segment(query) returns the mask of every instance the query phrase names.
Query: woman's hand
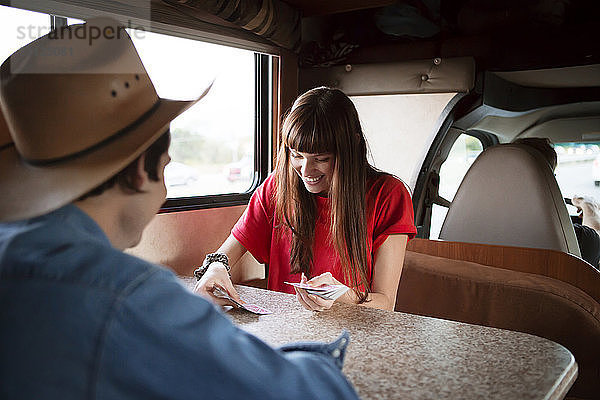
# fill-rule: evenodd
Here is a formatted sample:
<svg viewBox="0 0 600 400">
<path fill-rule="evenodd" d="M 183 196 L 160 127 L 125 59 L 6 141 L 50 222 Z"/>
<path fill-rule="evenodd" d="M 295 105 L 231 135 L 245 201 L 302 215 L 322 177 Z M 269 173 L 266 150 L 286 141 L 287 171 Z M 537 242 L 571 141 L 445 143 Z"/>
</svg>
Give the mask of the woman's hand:
<svg viewBox="0 0 600 400">
<path fill-rule="evenodd" d="M 240 301 L 239 295 L 234 287 L 227 270 L 223 264 L 219 262 L 210 263 L 210 266 L 202 277 L 196 284 L 194 291 L 212 302 L 221 306 L 229 305 L 233 305 L 229 300 L 215 296 L 213 293 L 215 286 L 221 287 L 231 297 L 236 301 Z"/>
<path fill-rule="evenodd" d="M 307 309 L 313 311 L 324 311 L 331 308 L 335 300 L 327 300 L 315 295 L 310 294 L 304 289 L 295 288 L 298 301 Z M 341 285 L 341 283 L 334 278 L 330 272 L 326 272 L 307 281 L 306 277 L 302 273 L 301 282 L 316 287 L 324 285 Z"/>
</svg>

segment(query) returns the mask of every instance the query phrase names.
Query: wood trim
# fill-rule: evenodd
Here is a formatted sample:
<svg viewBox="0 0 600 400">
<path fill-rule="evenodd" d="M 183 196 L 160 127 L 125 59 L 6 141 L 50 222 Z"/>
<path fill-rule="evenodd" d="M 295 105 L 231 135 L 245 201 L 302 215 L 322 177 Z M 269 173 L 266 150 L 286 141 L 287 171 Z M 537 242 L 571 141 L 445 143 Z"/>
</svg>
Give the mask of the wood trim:
<svg viewBox="0 0 600 400">
<path fill-rule="evenodd" d="M 292 52 L 282 50 L 278 65 L 278 85 L 279 83 L 277 103 L 278 101 L 278 114 L 276 118 L 276 123 L 273 138 L 273 157 L 275 162 L 280 142 L 280 127 L 283 116 L 287 113 L 298 95 L 298 58 L 296 54 Z"/>
<path fill-rule="evenodd" d="M 510 270 L 541 275 L 556 279 L 570 284 L 584 291 L 600 304 L 600 271 L 582 259 L 567 253 L 553 250 L 492 245 L 433 240 L 414 238 L 408 244 L 406 250 L 450 259 L 467 261 Z"/>
<path fill-rule="evenodd" d="M 289 51 L 282 51 L 280 60 L 281 64 L 280 75 L 280 111 L 283 115 L 290 109 L 299 93 L 298 76 L 298 58 L 296 54 Z"/>
<path fill-rule="evenodd" d="M 272 100 L 272 119 L 271 142 L 271 151 L 270 155 L 271 159 L 270 170 L 273 170 L 276 162 L 280 124 L 279 125 L 280 117 L 280 98 L 281 84 L 280 79 L 281 61 L 281 57 L 272 57 L 272 94 L 271 92 Z"/>
</svg>

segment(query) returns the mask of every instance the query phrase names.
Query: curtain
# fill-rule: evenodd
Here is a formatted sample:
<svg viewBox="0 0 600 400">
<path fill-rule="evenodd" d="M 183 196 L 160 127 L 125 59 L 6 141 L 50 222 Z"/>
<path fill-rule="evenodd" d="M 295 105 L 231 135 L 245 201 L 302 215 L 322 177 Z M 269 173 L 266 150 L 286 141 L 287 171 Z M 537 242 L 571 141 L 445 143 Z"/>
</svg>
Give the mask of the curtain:
<svg viewBox="0 0 600 400">
<path fill-rule="evenodd" d="M 260 36 L 283 48 L 294 51 L 298 50 L 300 46 L 301 20 L 300 12 L 279 0 L 162 0 L 193 17 L 195 11 L 207 12 L 235 24 Z"/>
</svg>

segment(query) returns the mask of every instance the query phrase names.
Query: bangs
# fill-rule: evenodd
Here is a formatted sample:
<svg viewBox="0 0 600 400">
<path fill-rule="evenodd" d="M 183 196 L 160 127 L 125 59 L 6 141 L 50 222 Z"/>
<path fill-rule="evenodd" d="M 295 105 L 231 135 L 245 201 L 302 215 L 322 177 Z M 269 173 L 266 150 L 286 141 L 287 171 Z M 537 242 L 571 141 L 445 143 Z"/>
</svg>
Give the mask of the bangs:
<svg viewBox="0 0 600 400">
<path fill-rule="evenodd" d="M 319 116 L 316 112 L 308 113 L 304 117 L 301 112 L 292 112 L 284 126 L 284 143 L 287 147 L 301 152 L 314 154 L 323 153 L 337 153 L 336 148 L 337 148 L 335 140 L 337 135 L 329 123 L 328 119 L 323 116 Z M 298 109 L 293 111 L 299 111 Z"/>
</svg>

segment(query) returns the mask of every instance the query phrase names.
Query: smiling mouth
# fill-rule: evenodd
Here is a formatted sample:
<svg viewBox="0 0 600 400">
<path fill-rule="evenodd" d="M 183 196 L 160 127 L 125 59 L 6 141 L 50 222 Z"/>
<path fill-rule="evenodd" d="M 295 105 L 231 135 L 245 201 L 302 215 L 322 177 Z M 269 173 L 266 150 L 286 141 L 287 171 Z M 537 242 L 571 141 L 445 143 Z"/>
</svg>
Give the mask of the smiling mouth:
<svg viewBox="0 0 600 400">
<path fill-rule="evenodd" d="M 313 185 L 321 181 L 323 177 L 323 175 L 321 176 L 316 178 L 312 177 L 304 177 L 303 179 L 307 184 L 312 185 Z"/>
</svg>

